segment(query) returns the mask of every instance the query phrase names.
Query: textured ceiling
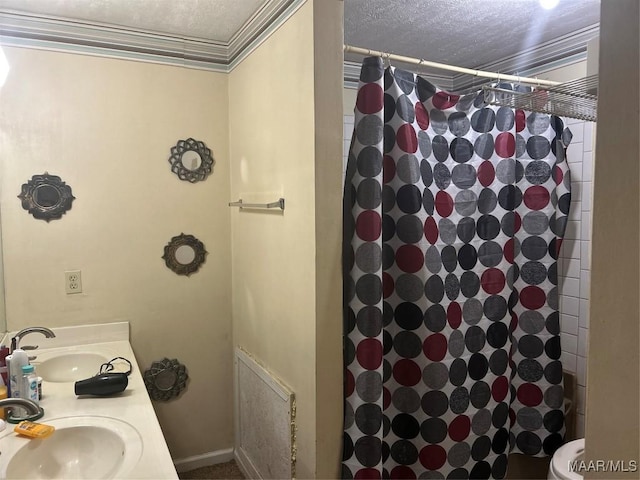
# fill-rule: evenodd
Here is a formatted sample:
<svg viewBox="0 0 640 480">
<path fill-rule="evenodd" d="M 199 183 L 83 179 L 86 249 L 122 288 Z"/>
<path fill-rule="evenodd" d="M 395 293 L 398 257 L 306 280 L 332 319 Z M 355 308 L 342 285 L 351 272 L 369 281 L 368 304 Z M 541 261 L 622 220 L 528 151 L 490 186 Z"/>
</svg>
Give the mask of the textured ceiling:
<svg viewBox="0 0 640 480">
<path fill-rule="evenodd" d="M 88 22 L 93 22 L 184 37 L 199 38 L 227 43 L 252 15 L 264 4 L 267 0 L 0 0 L 0 9 L 26 12 L 35 14 L 67 18 Z"/>
<path fill-rule="evenodd" d="M 599 23 L 600 0 L 561 0 L 554 10 L 544 10 L 537 0 L 344 0 L 345 18 L 345 44 L 471 68 L 480 68 L 517 55 L 526 57 L 528 51 L 585 30 Z M 229 44 L 252 16 L 276 0 L 0 0 L 0 11 L 26 12 L 30 14 L 58 17 L 139 31 L 152 32 Z M 348 53 L 345 59 L 359 62 L 361 57 Z"/>
<path fill-rule="evenodd" d="M 544 10 L 536 0 L 345 0 L 345 44 L 469 68 L 476 68 L 515 55 L 539 45 L 599 23 L 600 0 L 561 0 L 554 10 Z M 359 58 L 347 55 L 347 59 Z"/>
</svg>

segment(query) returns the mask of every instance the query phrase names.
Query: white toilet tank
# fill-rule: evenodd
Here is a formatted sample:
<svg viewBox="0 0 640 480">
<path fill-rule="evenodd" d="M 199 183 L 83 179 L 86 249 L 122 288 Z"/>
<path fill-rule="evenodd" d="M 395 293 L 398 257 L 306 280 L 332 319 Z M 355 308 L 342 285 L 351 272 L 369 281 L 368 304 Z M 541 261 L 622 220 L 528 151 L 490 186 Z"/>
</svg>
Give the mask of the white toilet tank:
<svg viewBox="0 0 640 480">
<path fill-rule="evenodd" d="M 585 442 L 584 438 L 569 442 L 558 449 L 553 456 L 550 463 L 547 479 L 552 480 L 583 480 L 583 476 L 577 472 L 573 471 L 571 467 L 578 464 L 583 460 Z"/>
</svg>

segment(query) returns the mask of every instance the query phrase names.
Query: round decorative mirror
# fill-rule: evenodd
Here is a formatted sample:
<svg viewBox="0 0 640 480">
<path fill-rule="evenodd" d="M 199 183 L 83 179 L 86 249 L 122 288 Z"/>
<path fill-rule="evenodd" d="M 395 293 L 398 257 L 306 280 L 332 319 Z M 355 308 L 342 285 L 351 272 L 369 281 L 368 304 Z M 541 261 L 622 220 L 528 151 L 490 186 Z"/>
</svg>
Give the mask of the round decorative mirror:
<svg viewBox="0 0 640 480">
<path fill-rule="evenodd" d="M 181 158 L 181 162 L 183 167 L 192 172 L 197 171 L 201 167 L 202 163 L 202 158 L 199 153 L 193 150 L 189 150 L 184 152 Z"/>
<path fill-rule="evenodd" d="M 173 237 L 164 249 L 164 255 L 161 257 L 165 260 L 166 266 L 179 275 L 189 275 L 198 270 L 200 266 L 205 260 L 206 251 L 203 244 L 193 236 L 182 233 L 178 236 Z"/>
<path fill-rule="evenodd" d="M 192 183 L 199 181 L 205 180 L 212 171 L 214 163 L 210 149 L 206 147 L 203 142 L 189 138 L 185 140 L 179 140 L 175 147 L 171 147 L 171 154 L 169 161 L 171 164 L 171 171 L 177 175 L 182 180 L 188 181 Z"/>
<path fill-rule="evenodd" d="M 71 208 L 72 202 L 75 198 L 72 194 L 71 188 L 62 181 L 60 177 L 46 173 L 39 175 L 35 175 L 26 183 L 22 185 L 21 192 L 17 197 L 21 199 L 23 208 L 36 218 L 45 220 L 48 222 L 53 219 L 59 219 Z"/>
<path fill-rule="evenodd" d="M 153 400 L 157 400 L 166 401 L 177 396 L 185 389 L 188 376 L 186 371 L 186 367 L 175 359 L 164 358 L 160 361 L 153 362 L 150 368 L 144 372 L 143 377 L 148 393 Z"/>
<path fill-rule="evenodd" d="M 177 373 L 173 370 L 169 370 L 165 369 L 157 373 L 155 377 L 154 384 L 158 389 L 164 392 L 172 390 L 176 382 L 178 377 Z"/>
</svg>

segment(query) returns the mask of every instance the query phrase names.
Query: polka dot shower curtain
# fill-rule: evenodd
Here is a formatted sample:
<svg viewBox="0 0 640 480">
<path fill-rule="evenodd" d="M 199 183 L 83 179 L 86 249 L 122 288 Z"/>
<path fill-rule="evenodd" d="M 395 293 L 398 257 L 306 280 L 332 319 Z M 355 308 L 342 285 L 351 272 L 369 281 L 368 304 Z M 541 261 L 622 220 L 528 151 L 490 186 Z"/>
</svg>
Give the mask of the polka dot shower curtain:
<svg viewBox="0 0 640 480">
<path fill-rule="evenodd" d="M 550 455 L 562 444 L 564 432 L 563 384 L 560 348 L 556 259 L 567 218 L 570 199 L 570 178 L 564 150 L 572 135 L 559 117 L 487 105 L 481 92 L 462 96 L 445 93 L 418 75 L 392 67 L 384 69 L 380 58 L 364 59 L 357 98 L 354 131 L 347 167 L 344 202 L 345 342 L 345 418 L 343 478 L 504 478 L 509 451 L 538 456 Z"/>
</svg>

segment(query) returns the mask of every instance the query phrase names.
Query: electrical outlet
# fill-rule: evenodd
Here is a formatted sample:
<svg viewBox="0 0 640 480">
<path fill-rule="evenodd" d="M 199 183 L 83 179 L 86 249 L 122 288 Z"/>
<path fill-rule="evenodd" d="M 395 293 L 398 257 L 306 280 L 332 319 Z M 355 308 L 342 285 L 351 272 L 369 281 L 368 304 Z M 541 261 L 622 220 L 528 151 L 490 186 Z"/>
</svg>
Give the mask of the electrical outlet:
<svg viewBox="0 0 640 480">
<path fill-rule="evenodd" d="M 65 289 L 67 294 L 74 294 L 81 293 L 82 291 L 81 271 L 69 271 L 65 272 Z"/>
</svg>

